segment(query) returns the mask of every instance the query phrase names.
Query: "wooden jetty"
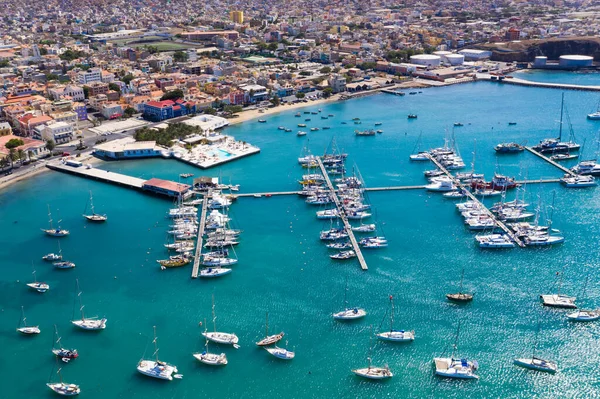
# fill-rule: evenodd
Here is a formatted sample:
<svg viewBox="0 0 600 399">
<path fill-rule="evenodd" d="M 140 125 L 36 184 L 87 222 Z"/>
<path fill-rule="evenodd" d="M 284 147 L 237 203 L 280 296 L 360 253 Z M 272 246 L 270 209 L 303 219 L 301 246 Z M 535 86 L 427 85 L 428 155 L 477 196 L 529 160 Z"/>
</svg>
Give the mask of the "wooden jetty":
<svg viewBox="0 0 600 399">
<path fill-rule="evenodd" d="M 340 217 L 344 225 L 346 231 L 348 235 L 362 270 L 368 270 L 368 268 L 360 247 L 349 223 L 336 191 L 322 162 L 321 157 L 317 157 L 317 161 L 329 189 L 332 197 L 338 210 Z"/>
<path fill-rule="evenodd" d="M 206 215 L 208 207 L 208 203 L 210 198 L 210 191 L 203 197 L 201 212 L 200 221 L 197 234 L 197 239 L 194 259 L 191 277 L 196 279 L 198 276 L 202 250 L 204 230 L 205 230 L 206 219 Z"/>
<path fill-rule="evenodd" d="M 471 200 L 479 204 L 481 209 L 485 211 L 494 221 L 495 224 L 501 229 L 520 247 L 525 247 L 525 245 L 506 225 L 496 218 L 496 216 L 480 201 L 473 195 L 467 187 L 466 187 L 457 179 L 431 155 L 428 155 L 429 159 L 446 175 L 453 180 L 454 184 L 458 186 Z"/>
<path fill-rule="evenodd" d="M 532 147 L 525 146 L 524 148 L 531 153 L 537 156 L 550 164 L 555 167 L 568 174 L 572 176 L 575 176 L 576 174 L 567 168 L 554 161 L 533 149 Z"/>
</svg>

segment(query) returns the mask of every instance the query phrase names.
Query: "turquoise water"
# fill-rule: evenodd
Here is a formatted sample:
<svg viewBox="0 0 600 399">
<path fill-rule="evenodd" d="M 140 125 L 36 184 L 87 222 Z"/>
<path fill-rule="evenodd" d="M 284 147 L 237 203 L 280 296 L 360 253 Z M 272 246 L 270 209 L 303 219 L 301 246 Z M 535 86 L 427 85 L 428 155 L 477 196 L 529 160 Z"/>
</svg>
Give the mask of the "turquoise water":
<svg viewBox="0 0 600 399">
<path fill-rule="evenodd" d="M 537 82 L 550 83 L 565 83 L 581 85 L 594 86 L 600 85 L 600 73 L 596 71 L 581 71 L 570 73 L 566 73 L 563 71 L 541 70 L 525 70 L 513 73 L 513 75 L 520 78 Z"/>
<path fill-rule="evenodd" d="M 54 365 L 51 349 L 53 324 L 57 324 L 65 345 L 77 348 L 81 357 L 62 367 L 65 381 L 79 383 L 86 398 L 239 397 L 323 398 L 327 397 L 568 398 L 598 396 L 598 324 L 568 324 L 563 312 L 540 308 L 538 295 L 555 291 L 555 273 L 565 268 L 562 292 L 579 296 L 587 274 L 591 276 L 584 307 L 598 305 L 598 242 L 600 238 L 600 201 L 597 190 L 565 190 L 557 184 L 528 185 L 526 198 L 535 205 L 540 197 L 547 208 L 556 192 L 553 226 L 564 232 L 567 240 L 561 247 L 488 252 L 479 250 L 450 201 L 423 191 L 370 192 L 368 198 L 374 207 L 374 218 L 391 244 L 387 249 L 364 253 L 370 270 L 361 272 L 356 262 L 333 263 L 318 238 L 318 231 L 330 225 L 316 220 L 314 209 L 295 196 L 240 199 L 230 208 L 235 227 L 245 230 L 236 251 L 240 261 L 232 274 L 215 281 L 190 280 L 191 268 L 161 271 L 155 260 L 163 257 L 168 222 L 164 217 L 171 201 L 108 185 L 54 172 L 14 185 L 0 192 L 0 260 L 3 270 L 0 280 L 0 361 L 5 379 L 19 384 L 3 384 L 2 398 L 54 396 L 44 385 Z M 534 142 L 557 133 L 561 91 L 480 82 L 426 90 L 414 96 L 381 95 L 321 106 L 323 113 L 336 115 L 327 121 L 313 120 L 308 127 L 332 126 L 330 130 L 311 132 L 304 138 L 276 129 L 280 125 L 296 129 L 295 110 L 269 117 L 266 124 L 251 121 L 224 131 L 260 147 L 262 152 L 205 172 L 174 160 L 153 159 L 105 163 L 100 167 L 144 178 L 156 177 L 177 180 L 180 173 L 219 176 L 226 182 L 239 183 L 243 192 L 287 191 L 296 189 L 302 170 L 295 161 L 307 144 L 314 153 L 322 153 L 334 136 L 339 147 L 349 154 L 348 167 L 357 166 L 368 187 L 423 184 L 422 171 L 432 166 L 407 162 L 421 133 L 423 149 L 443 145 L 443 138 L 452 134 L 454 121 L 465 125 L 454 129 L 455 140 L 467 164 L 474 156 L 476 169 L 490 175 L 495 171 L 528 179 L 556 178 L 562 174 L 528 153 L 498 157 L 491 147 L 502 141 Z M 416 341 L 405 345 L 377 343 L 372 354 L 374 365 L 389 364 L 396 377 L 382 384 L 356 379 L 349 370 L 367 365 L 370 325 L 378 331 L 389 306 L 388 295 L 395 295 L 397 328 L 415 330 Z M 198 363 L 191 354 L 201 349 L 199 321 L 210 320 L 211 294 L 216 297 L 217 329 L 238 334 L 241 348 L 211 346 L 211 351 L 228 353 L 229 365 L 213 370 Z M 461 325 L 459 355 L 479 360 L 481 380 L 468 382 L 440 380 L 433 375 L 432 358 L 450 350 L 459 321 Z M 578 142 L 586 141 L 585 155 L 594 155 L 598 125 L 584 118 L 597 101 L 595 93 L 565 92 L 565 98 Z M 157 325 L 161 359 L 176 364 L 184 377 L 182 381 L 158 382 L 138 374 L 134 368 L 144 353 L 150 357 L 152 326 Z M 45 237 L 38 229 L 47 225 L 46 204 L 72 235 L 60 241 L 64 255 L 78 265 L 74 270 L 58 271 L 39 260 L 42 255 L 57 250 L 56 239 Z M 285 331 L 287 347 L 296 351 L 296 358 L 286 364 L 253 345 L 264 333 L 264 313 L 269 310 L 270 331 Z M 75 278 L 79 278 L 87 315 L 107 316 L 107 329 L 96 334 L 75 329 L 70 323 L 74 311 Z M 538 320 L 542 324 L 537 354 L 556 361 L 561 371 L 555 375 L 536 374 L 511 365 L 514 358 L 531 355 Z M 335 323 L 329 315 L 342 307 L 345 279 L 349 279 L 349 301 L 367 309 L 367 318 L 353 324 Z M 464 267 L 466 289 L 476 293 L 474 303 L 460 308 L 445 301 L 444 294 L 455 291 Z M 88 224 L 81 218 L 91 189 L 97 211 L 109 214 L 106 225 Z M 41 325 L 42 335 L 26 338 L 14 332 L 24 304 L 29 323 Z M 31 293 L 23 284 L 31 280 L 32 261 L 40 279 L 52 285 L 47 294 Z M 377 121 L 385 133 L 372 137 L 355 137 L 353 130 L 372 128 Z M 407 113 L 418 113 L 418 120 L 406 120 Z M 351 118 L 360 116 L 362 125 L 352 125 Z"/>
</svg>

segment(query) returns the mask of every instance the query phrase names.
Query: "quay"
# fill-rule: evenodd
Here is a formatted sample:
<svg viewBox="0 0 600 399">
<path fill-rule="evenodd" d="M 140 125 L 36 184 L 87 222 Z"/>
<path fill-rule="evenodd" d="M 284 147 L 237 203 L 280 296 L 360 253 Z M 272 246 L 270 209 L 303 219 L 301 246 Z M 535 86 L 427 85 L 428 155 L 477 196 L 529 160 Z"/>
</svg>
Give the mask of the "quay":
<svg viewBox="0 0 600 399">
<path fill-rule="evenodd" d="M 199 226 L 197 234 L 197 239 L 194 259 L 192 271 L 191 278 L 197 278 L 199 270 L 202 249 L 203 241 L 203 237 L 205 228 L 206 220 L 206 215 L 208 207 L 208 203 L 210 198 L 210 190 L 204 197 L 202 202 L 202 206 Z"/>
<path fill-rule="evenodd" d="M 524 148 L 529 152 L 535 155 L 564 172 L 564 173 L 568 174 L 572 176 L 575 176 L 576 174 L 567 168 L 554 161 L 540 153 L 536 151 L 531 147 L 525 146 Z"/>
<path fill-rule="evenodd" d="M 403 96 L 406 94 L 403 92 L 394 90 L 386 89 L 382 89 L 381 92 L 383 93 L 390 94 L 398 96 Z"/>
<path fill-rule="evenodd" d="M 495 75 L 495 79 L 492 79 L 492 76 L 487 74 L 477 74 L 477 80 L 481 80 L 496 81 L 502 84 L 506 83 L 507 84 L 536 87 L 558 89 L 567 90 L 590 91 L 600 91 L 600 86 L 582 85 L 569 84 L 557 83 L 551 83 L 535 82 L 513 77 L 509 78 L 505 76 L 504 79 L 500 80 Z"/>
<path fill-rule="evenodd" d="M 355 252 L 360 265 L 362 270 L 368 270 L 368 268 L 360 247 L 357 241 L 346 216 L 336 191 L 322 162 L 321 157 L 317 157 L 317 161 L 331 194 L 339 213 L 341 219 L 352 244 L 354 252 Z"/>
<path fill-rule="evenodd" d="M 524 248 L 525 244 L 503 223 L 497 219 L 495 215 L 480 201 L 457 179 L 431 155 L 428 155 L 429 159 L 445 174 L 462 190 L 463 190 L 470 199 L 475 202 L 479 204 L 482 210 L 483 210 L 493 219 L 495 224 L 507 234 L 519 247 Z"/>
</svg>

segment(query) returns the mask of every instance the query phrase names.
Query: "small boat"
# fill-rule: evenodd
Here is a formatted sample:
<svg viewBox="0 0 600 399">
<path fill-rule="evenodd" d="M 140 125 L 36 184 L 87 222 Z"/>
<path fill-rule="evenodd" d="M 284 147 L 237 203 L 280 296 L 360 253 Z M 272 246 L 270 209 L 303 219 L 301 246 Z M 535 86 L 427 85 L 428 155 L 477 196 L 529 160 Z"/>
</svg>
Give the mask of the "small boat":
<svg viewBox="0 0 600 399">
<path fill-rule="evenodd" d="M 154 352 L 155 360 L 145 360 L 142 358 L 139 362 L 137 366 L 137 371 L 144 375 L 158 379 L 167 380 L 171 381 L 173 378 L 173 374 L 178 372 L 177 367 L 175 366 L 159 360 L 158 355 L 158 350 L 156 332 L 156 326 L 153 326 L 154 334 L 153 345 L 154 343 Z"/>
<path fill-rule="evenodd" d="M 294 358 L 296 353 L 292 351 L 287 351 L 289 350 L 275 346 L 276 347 L 265 347 L 264 349 L 272 355 L 280 359 L 286 360 L 290 360 Z"/>
<path fill-rule="evenodd" d="M 473 300 L 473 294 L 463 293 L 462 291 L 463 287 L 464 273 L 464 269 L 463 269 L 461 274 L 461 278 L 460 282 L 459 291 L 458 293 L 446 294 L 446 298 L 452 302 L 463 303 L 469 302 Z"/>
<path fill-rule="evenodd" d="M 50 289 L 49 285 L 45 283 L 41 282 L 37 282 L 35 268 L 32 273 L 34 277 L 34 282 L 25 284 L 32 289 L 40 293 L 44 293 Z"/>
<path fill-rule="evenodd" d="M 239 343 L 239 338 L 235 334 L 231 333 L 216 332 L 216 319 L 215 308 L 214 293 L 212 299 L 212 308 L 213 324 L 214 332 L 207 332 L 201 333 L 205 338 L 213 342 L 220 344 L 226 344 L 233 345 L 234 348 L 239 348 L 238 341 Z"/>
<path fill-rule="evenodd" d="M 509 236 L 505 234 L 490 234 L 486 235 L 477 235 L 474 239 L 477 241 L 480 248 L 490 249 L 513 248 L 515 247 L 515 243 L 511 240 Z"/>
<path fill-rule="evenodd" d="M 598 320 L 600 317 L 600 309 L 588 310 L 583 310 L 579 309 L 572 313 L 567 314 L 566 316 L 569 321 L 580 322 L 585 322 Z"/>
<path fill-rule="evenodd" d="M 307 118 L 306 117 L 305 122 L 311 121 L 311 118 Z"/>
<path fill-rule="evenodd" d="M 376 121 L 375 126 L 381 126 L 382 124 L 382 122 L 377 122 Z"/>
<path fill-rule="evenodd" d="M 281 131 L 285 130 L 285 127 L 281 126 L 280 126 L 279 125 L 278 130 L 283 130 Z"/>
<path fill-rule="evenodd" d="M 78 279 L 76 279 L 77 289 L 77 297 L 79 301 L 81 316 L 81 320 L 72 320 L 71 323 L 76 326 L 84 330 L 102 330 L 106 328 L 107 319 L 105 318 L 98 319 L 97 317 L 90 318 L 86 318 L 84 314 L 84 307 L 81 299 L 82 293 L 79 287 Z"/>
<path fill-rule="evenodd" d="M 182 178 L 187 178 L 192 177 L 195 175 L 192 173 L 181 173 L 179 176 Z"/>
<path fill-rule="evenodd" d="M 393 377 L 393 374 L 387 365 L 384 367 L 377 367 L 372 365 L 372 338 L 372 327 L 369 333 L 369 354 L 367 358 L 368 362 L 368 367 L 364 368 L 357 369 L 353 369 L 351 372 L 360 377 L 376 380 L 380 380 L 389 378 Z"/>
<path fill-rule="evenodd" d="M 57 262 L 53 262 L 53 266 L 58 269 L 71 269 L 76 267 L 75 263 L 68 261 L 61 261 Z"/>
<path fill-rule="evenodd" d="M 356 257 L 356 253 L 352 250 L 348 250 L 350 251 L 344 251 L 334 254 L 330 255 L 331 260 L 332 259 L 339 260 L 345 260 L 350 259 Z"/>
<path fill-rule="evenodd" d="M 293 130 L 289 128 L 285 128 L 284 131 L 286 132 L 290 132 Z"/>
<path fill-rule="evenodd" d="M 456 127 L 460 127 L 464 126 L 463 123 L 457 122 L 455 122 L 454 125 Z"/>
<path fill-rule="evenodd" d="M 441 195 L 445 198 L 452 199 L 461 199 L 465 197 L 467 195 L 465 191 L 461 189 L 458 189 L 460 190 L 447 192 Z"/>
<path fill-rule="evenodd" d="M 380 130 L 380 129 L 376 131 L 376 133 L 381 134 L 383 133 L 383 130 Z"/>
<path fill-rule="evenodd" d="M 22 310 L 21 314 L 21 318 L 19 322 L 19 324 L 16 330 L 18 332 L 25 335 L 31 335 L 40 334 L 41 330 L 40 331 L 39 326 L 27 326 L 26 319 L 24 312 L 24 308 L 22 305 L 21 310 Z"/>
<path fill-rule="evenodd" d="M 364 309 L 356 307 L 352 308 L 349 308 L 347 299 L 348 283 L 346 278 L 346 284 L 344 294 L 344 303 L 345 309 L 339 312 L 333 314 L 333 318 L 336 320 L 355 320 L 366 316 L 366 312 Z"/>
<path fill-rule="evenodd" d="M 360 136 L 373 136 L 377 133 L 373 130 L 365 130 L 363 131 L 355 130 L 355 135 Z"/>
<path fill-rule="evenodd" d="M 274 344 L 281 340 L 284 336 L 284 332 L 280 332 L 279 334 L 271 335 L 269 337 L 268 330 L 268 312 L 266 312 L 265 337 L 256 343 L 257 346 L 266 346 Z"/>
<path fill-rule="evenodd" d="M 408 117 L 406 118 L 411 119 L 417 119 L 418 116 L 415 114 L 408 114 Z M 411 92 L 410 94 L 412 94 Z"/>
<path fill-rule="evenodd" d="M 266 123 L 266 120 L 264 119 L 259 119 L 258 122 L 261 123 Z"/>
<path fill-rule="evenodd" d="M 393 296 L 391 295 L 389 296 L 391 307 L 390 326 L 390 330 L 377 334 L 377 337 L 381 340 L 395 342 L 412 342 L 415 338 L 414 331 L 394 330 L 393 323 L 394 325 L 394 311 Z"/>
<path fill-rule="evenodd" d="M 324 130 L 328 130 L 331 128 L 329 126 L 325 126 L 321 128 Z"/>
<path fill-rule="evenodd" d="M 295 115 L 295 117 L 301 117 L 300 111 L 299 113 L 298 111 Z"/>
<path fill-rule="evenodd" d="M 228 364 L 227 358 L 225 353 L 217 354 L 209 352 L 208 347 L 209 340 L 205 337 L 205 350 L 200 353 L 194 353 L 193 356 L 195 358 L 199 361 L 205 364 L 212 366 L 224 366 Z M 206 328 L 206 320 L 205 323 L 205 335 L 207 331 Z"/>
<path fill-rule="evenodd" d="M 303 128 L 307 126 L 306 124 L 302 123 L 296 125 L 299 127 L 303 127 Z"/>
<path fill-rule="evenodd" d="M 508 125 L 513 126 L 517 124 L 517 122 L 508 122 Z"/>
<path fill-rule="evenodd" d="M 62 347 L 60 342 L 62 338 L 58 334 L 56 325 L 54 325 L 55 331 L 55 340 L 53 343 L 52 352 L 56 357 L 64 360 L 65 359 L 70 360 L 74 359 L 78 357 L 78 351 L 75 349 L 67 349 Z"/>
<path fill-rule="evenodd" d="M 435 374 L 442 377 L 461 379 L 477 379 L 480 377 L 474 373 L 478 369 L 478 365 L 477 361 L 471 361 L 465 358 L 456 358 L 455 353 L 458 347 L 458 341 L 460 328 L 460 324 L 459 322 L 457 329 L 455 341 L 453 348 L 453 352 L 450 358 L 434 358 L 435 370 Z"/>
<path fill-rule="evenodd" d="M 344 242 L 338 242 L 327 244 L 326 247 L 330 249 L 343 249 L 352 248 L 352 244 L 348 241 Z"/>
<path fill-rule="evenodd" d="M 49 388 L 56 393 L 62 396 L 74 396 L 78 395 L 81 391 L 79 385 L 75 384 L 64 383 L 62 379 L 61 369 L 59 367 L 57 373 L 59 377 L 59 382 L 54 382 L 54 383 L 50 381 L 45 385 Z"/>
<path fill-rule="evenodd" d="M 321 130 L 317 127 L 314 127 L 310 128 L 310 131 L 316 131 Z"/>
<path fill-rule="evenodd" d="M 214 278 L 223 276 L 232 272 L 232 269 L 228 268 L 216 267 L 210 267 L 200 270 L 199 277 L 202 278 Z"/>
<path fill-rule="evenodd" d="M 64 237 L 70 234 L 68 230 L 60 228 L 60 220 L 56 223 L 58 223 L 58 227 L 56 228 L 53 227 L 52 219 L 49 204 L 48 206 L 49 228 L 50 229 L 40 229 L 43 231 L 48 235 L 55 237 Z"/>
<path fill-rule="evenodd" d="M 376 227 L 376 225 L 374 224 L 363 224 L 359 226 L 354 226 L 351 228 L 353 232 L 366 233 L 375 231 Z"/>
<path fill-rule="evenodd" d="M 100 214 L 96 214 L 94 210 L 93 200 L 92 196 L 92 192 L 90 190 L 90 198 L 89 202 L 91 211 L 91 214 L 87 215 L 84 212 L 83 217 L 85 217 L 88 221 L 97 222 L 103 222 L 107 220 L 107 216 L 104 214 L 105 215 Z"/>
</svg>

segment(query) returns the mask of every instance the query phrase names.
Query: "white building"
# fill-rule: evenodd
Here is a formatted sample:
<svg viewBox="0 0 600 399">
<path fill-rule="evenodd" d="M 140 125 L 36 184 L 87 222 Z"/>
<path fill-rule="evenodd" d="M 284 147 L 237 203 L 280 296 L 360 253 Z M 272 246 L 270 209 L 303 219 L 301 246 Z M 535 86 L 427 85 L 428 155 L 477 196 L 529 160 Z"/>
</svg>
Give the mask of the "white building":
<svg viewBox="0 0 600 399">
<path fill-rule="evenodd" d="M 203 114 L 191 118 L 182 122 L 183 123 L 190 126 L 195 126 L 199 127 L 202 131 L 209 131 L 218 129 L 229 125 L 229 121 L 225 118 L 213 115 Z"/>
<path fill-rule="evenodd" d="M 330 77 L 328 82 L 334 93 L 338 93 L 341 92 L 346 91 L 346 78 L 343 76 L 338 74 L 334 74 Z"/>
<path fill-rule="evenodd" d="M 69 124 L 65 122 L 56 122 L 37 126 L 33 130 L 33 138 L 44 141 L 53 140 L 57 144 L 67 143 L 73 139 L 73 127 Z"/>
<path fill-rule="evenodd" d="M 161 148 L 156 146 L 156 141 L 143 141 L 137 142 L 131 137 L 126 137 L 124 138 L 115 140 L 94 146 L 94 153 L 99 156 L 114 159 L 139 158 L 161 156 Z"/>
<path fill-rule="evenodd" d="M 77 82 L 82 85 L 85 85 L 94 82 L 102 82 L 102 70 L 99 68 L 91 68 L 86 71 L 82 71 L 78 72 L 77 77 Z"/>
<path fill-rule="evenodd" d="M 101 107 L 101 112 L 103 116 L 107 119 L 114 119 L 122 116 L 123 112 L 122 106 L 120 104 L 114 103 L 104 103 Z"/>
<path fill-rule="evenodd" d="M 64 88 L 63 95 L 69 96 L 71 97 L 73 101 L 84 101 L 85 99 L 84 91 L 82 87 L 77 86 L 73 85 L 68 85 Z"/>
<path fill-rule="evenodd" d="M 266 100 L 268 96 L 267 88 L 263 86 L 259 85 L 251 84 L 247 84 L 245 85 L 241 85 L 238 87 L 246 93 L 247 102 L 255 103 L 256 102 Z"/>
</svg>

